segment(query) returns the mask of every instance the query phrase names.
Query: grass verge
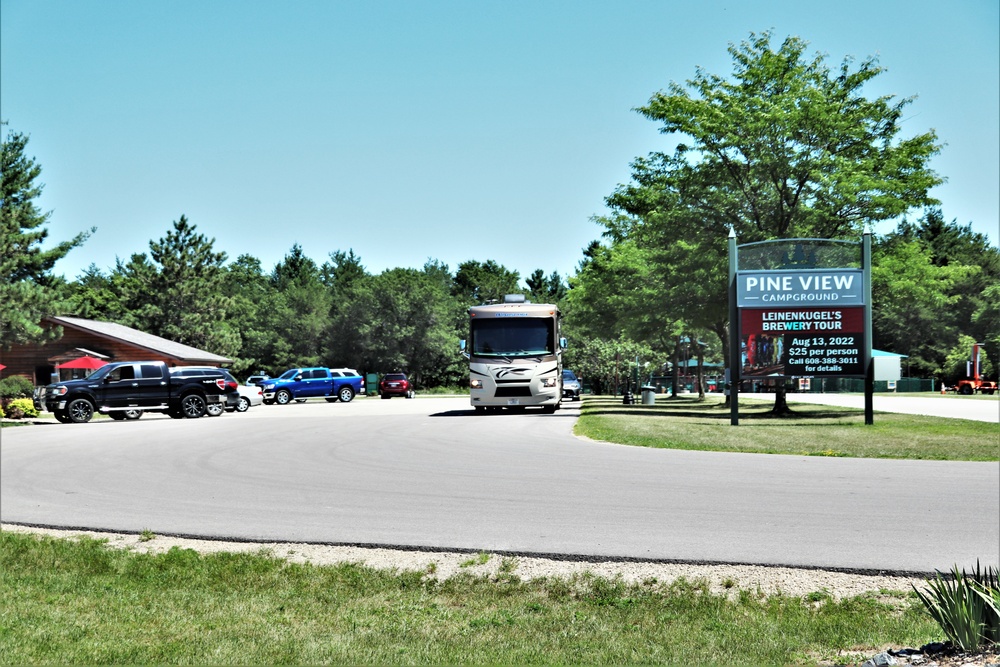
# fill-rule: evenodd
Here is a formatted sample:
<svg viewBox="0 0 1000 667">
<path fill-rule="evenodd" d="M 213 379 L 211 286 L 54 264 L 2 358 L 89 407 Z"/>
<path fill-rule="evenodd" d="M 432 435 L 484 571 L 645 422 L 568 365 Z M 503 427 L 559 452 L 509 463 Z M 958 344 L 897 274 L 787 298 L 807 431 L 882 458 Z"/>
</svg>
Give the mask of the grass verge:
<svg viewBox="0 0 1000 667">
<path fill-rule="evenodd" d="M 1000 460 L 1000 436 L 994 423 L 878 412 L 874 425 L 865 426 L 863 410 L 811 404 L 793 404 L 791 416 L 771 417 L 772 402 L 740 398 L 740 425 L 735 427 L 729 424 L 729 409 L 719 397 L 699 398 L 683 396 L 676 399 L 658 400 L 655 406 L 622 405 L 619 397 L 585 397 L 574 433 L 594 439 L 636 446 L 712 451 L 876 458 L 979 461 Z"/>
<path fill-rule="evenodd" d="M 294 564 L 262 555 L 221 553 L 206 555 L 176 548 L 165 554 L 138 554 L 110 548 L 97 539 L 68 540 L 1 532 L 0 549 L 0 662 L 7 664 L 47 663 L 348 664 L 626 663 L 758 665 L 812 664 L 849 655 L 865 658 L 889 645 L 920 645 L 941 635 L 912 593 L 882 593 L 837 600 L 822 591 L 803 597 L 772 596 L 746 591 L 716 596 L 700 581 L 626 583 L 591 576 L 523 581 L 506 569 L 493 579 L 463 575 L 440 581 L 415 573 L 387 572 L 357 565 L 319 566 Z"/>
</svg>

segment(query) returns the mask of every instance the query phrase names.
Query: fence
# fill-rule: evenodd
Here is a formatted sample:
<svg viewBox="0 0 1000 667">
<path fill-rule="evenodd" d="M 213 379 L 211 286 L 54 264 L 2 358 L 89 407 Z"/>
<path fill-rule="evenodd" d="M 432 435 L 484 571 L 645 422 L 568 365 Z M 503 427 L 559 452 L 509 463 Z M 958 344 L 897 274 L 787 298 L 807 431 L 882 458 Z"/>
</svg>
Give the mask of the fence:
<svg viewBox="0 0 1000 667">
<path fill-rule="evenodd" d="M 855 378 L 827 378 L 823 379 L 815 378 L 810 381 L 809 393 L 830 393 L 845 392 L 864 393 L 864 380 Z M 940 386 L 935 379 L 903 378 L 895 382 L 895 390 L 890 390 L 886 381 L 874 381 L 874 393 L 897 392 L 933 392 L 939 390 Z"/>
</svg>

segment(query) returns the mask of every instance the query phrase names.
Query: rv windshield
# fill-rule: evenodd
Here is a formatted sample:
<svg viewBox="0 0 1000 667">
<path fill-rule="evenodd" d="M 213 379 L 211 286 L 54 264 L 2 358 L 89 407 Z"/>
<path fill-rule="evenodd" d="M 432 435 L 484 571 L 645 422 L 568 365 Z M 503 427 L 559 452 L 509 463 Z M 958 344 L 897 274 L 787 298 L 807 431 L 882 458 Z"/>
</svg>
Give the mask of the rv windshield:
<svg viewBox="0 0 1000 667">
<path fill-rule="evenodd" d="M 553 320 L 549 318 L 486 318 L 473 320 L 471 326 L 472 354 L 477 356 L 498 357 L 538 356 L 554 354 L 555 346 Z"/>
</svg>

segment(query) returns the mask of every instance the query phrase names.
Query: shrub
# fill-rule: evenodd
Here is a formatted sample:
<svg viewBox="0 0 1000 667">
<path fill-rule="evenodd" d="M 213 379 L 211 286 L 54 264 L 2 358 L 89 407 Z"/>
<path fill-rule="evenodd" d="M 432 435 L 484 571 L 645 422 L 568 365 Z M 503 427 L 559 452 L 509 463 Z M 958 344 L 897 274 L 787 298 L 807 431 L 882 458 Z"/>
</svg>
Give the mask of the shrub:
<svg viewBox="0 0 1000 667">
<path fill-rule="evenodd" d="M 5 413 L 3 407 L 2 402 L 0 402 L 0 418 L 4 418 L 5 417 Z"/>
<path fill-rule="evenodd" d="M 33 403 L 33 400 L 29 398 L 19 398 L 8 402 L 6 413 L 9 418 L 16 419 L 27 417 L 31 418 L 38 417 L 39 414 Z"/>
<path fill-rule="evenodd" d="M 20 375 L 16 375 L 0 380 L 0 399 L 8 399 L 31 398 L 34 391 L 34 384 L 28 379 Z"/>
<path fill-rule="evenodd" d="M 949 580 L 938 571 L 933 580 L 928 580 L 928 592 L 914 589 L 926 609 L 952 643 L 963 651 L 971 652 L 982 646 L 1000 642 L 1000 587 L 997 569 L 990 567 L 982 571 L 977 561 L 976 569 L 969 573 L 954 566 Z"/>
</svg>

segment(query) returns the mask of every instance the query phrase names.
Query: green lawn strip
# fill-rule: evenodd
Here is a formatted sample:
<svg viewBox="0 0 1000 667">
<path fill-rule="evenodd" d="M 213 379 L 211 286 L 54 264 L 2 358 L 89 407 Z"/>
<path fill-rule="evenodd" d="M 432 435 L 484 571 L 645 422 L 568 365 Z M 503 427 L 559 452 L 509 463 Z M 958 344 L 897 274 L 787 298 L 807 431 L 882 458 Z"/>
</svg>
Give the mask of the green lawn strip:
<svg viewBox="0 0 1000 667">
<path fill-rule="evenodd" d="M 1000 459 L 1000 437 L 995 423 L 876 412 L 873 426 L 865 426 L 863 410 L 811 404 L 791 403 L 792 415 L 780 417 L 769 415 L 774 401 L 740 398 L 740 425 L 731 426 L 729 409 L 718 396 L 700 400 L 683 396 L 677 399 L 658 398 L 655 406 L 623 405 L 619 397 L 585 397 L 575 429 L 576 434 L 598 440 L 629 445 L 679 449 L 778 454 L 938 460 L 993 461 Z"/>
<path fill-rule="evenodd" d="M 508 572 L 492 579 L 464 574 L 441 582 L 418 574 L 381 571 L 357 565 L 319 566 L 293 564 L 257 554 L 200 554 L 178 548 L 157 556 L 115 550 L 94 539 L 64 540 L 5 532 L 0 534 L 0 664 L 196 663 L 201 664 L 628 663 L 758 665 L 812 664 L 847 651 L 863 659 L 891 645 L 918 645 L 940 638 L 940 632 L 911 592 L 880 593 L 837 601 L 822 592 L 801 598 L 742 591 L 727 597 L 710 593 L 704 581 L 630 584 L 589 575 L 524 581 Z"/>
</svg>

